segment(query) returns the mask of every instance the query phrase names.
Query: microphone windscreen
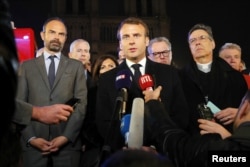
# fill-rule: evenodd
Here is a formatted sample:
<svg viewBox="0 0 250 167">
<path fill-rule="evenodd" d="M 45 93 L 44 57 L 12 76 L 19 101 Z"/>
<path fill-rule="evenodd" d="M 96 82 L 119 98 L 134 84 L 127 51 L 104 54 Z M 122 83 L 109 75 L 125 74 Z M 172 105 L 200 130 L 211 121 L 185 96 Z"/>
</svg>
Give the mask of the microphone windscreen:
<svg viewBox="0 0 250 167">
<path fill-rule="evenodd" d="M 141 90 L 145 90 L 149 88 L 152 88 L 154 86 L 153 77 L 150 75 L 147 74 L 140 76 L 139 81 L 139 85 L 141 89 Z"/>
<path fill-rule="evenodd" d="M 131 114 L 127 114 L 123 117 L 122 118 L 120 127 L 121 133 L 125 138 L 126 133 L 130 131 L 129 130 L 130 124 Z"/>
<path fill-rule="evenodd" d="M 144 100 L 141 98 L 135 98 L 133 101 L 131 116 L 130 123 L 128 141 L 128 147 L 131 148 L 138 148 L 138 149 L 142 147 L 143 143 L 143 139 L 144 123 Z"/>
<path fill-rule="evenodd" d="M 130 70 L 126 69 L 127 70 L 122 70 L 118 72 L 116 76 L 116 80 L 115 85 L 116 85 L 116 89 L 119 90 L 123 88 L 129 89 L 131 85 L 132 81 L 131 73 Z"/>
</svg>

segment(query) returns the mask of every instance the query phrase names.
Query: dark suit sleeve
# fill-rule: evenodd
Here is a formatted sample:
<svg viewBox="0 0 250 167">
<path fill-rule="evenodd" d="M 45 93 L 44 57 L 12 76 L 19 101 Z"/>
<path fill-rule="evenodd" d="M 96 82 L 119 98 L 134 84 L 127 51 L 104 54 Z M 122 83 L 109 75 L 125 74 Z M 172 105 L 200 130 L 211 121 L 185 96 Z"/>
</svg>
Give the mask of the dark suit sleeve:
<svg viewBox="0 0 250 167">
<path fill-rule="evenodd" d="M 27 103 L 27 95 L 28 89 L 27 85 L 28 85 L 26 78 L 27 73 L 26 72 L 25 63 L 22 63 L 19 68 L 18 71 L 18 89 L 16 99 L 16 113 L 14 119 L 17 123 L 27 123 L 27 125 L 22 131 L 22 136 L 25 142 L 26 142 L 32 137 L 37 136 L 31 124 L 31 119 L 29 123 L 27 119 L 31 118 L 32 117 L 28 115 L 32 113 L 31 112 L 32 108 L 31 104 Z M 22 117 L 20 116 L 28 116 L 27 118 L 21 119 L 18 117 Z"/>
<path fill-rule="evenodd" d="M 112 114 L 113 107 L 111 106 L 115 103 L 110 101 L 109 92 L 113 90 L 109 90 L 107 84 L 107 79 L 104 75 L 106 74 L 103 74 L 100 78 L 97 90 L 96 103 L 96 122 L 98 130 L 103 139 L 104 139 L 108 130 L 109 125 Z"/>
<path fill-rule="evenodd" d="M 186 129 L 188 124 L 188 120 L 189 116 L 188 115 L 189 111 L 186 99 L 185 98 L 183 89 L 182 84 L 180 80 L 179 75 L 174 67 L 168 66 L 158 66 L 161 67 L 157 72 L 156 77 L 158 76 L 158 78 L 156 78 L 156 86 L 161 85 L 163 88 L 161 92 L 161 98 L 162 102 L 165 106 L 166 109 L 169 114 L 170 118 L 181 128 Z"/>
<path fill-rule="evenodd" d="M 180 127 L 184 129 L 187 129 L 188 124 L 189 120 L 189 110 L 188 106 L 184 93 L 182 84 L 179 76 L 177 70 L 173 70 L 173 81 L 175 82 L 174 86 L 173 95 L 172 99 L 174 100 L 170 103 L 172 111 L 170 111 L 171 115 L 171 119 L 175 121 L 179 126 Z"/>
<path fill-rule="evenodd" d="M 32 105 L 20 100 L 16 99 L 16 111 L 13 118 L 13 122 L 17 123 L 18 124 L 24 125 L 28 125 L 30 122 L 32 118 Z"/>
</svg>

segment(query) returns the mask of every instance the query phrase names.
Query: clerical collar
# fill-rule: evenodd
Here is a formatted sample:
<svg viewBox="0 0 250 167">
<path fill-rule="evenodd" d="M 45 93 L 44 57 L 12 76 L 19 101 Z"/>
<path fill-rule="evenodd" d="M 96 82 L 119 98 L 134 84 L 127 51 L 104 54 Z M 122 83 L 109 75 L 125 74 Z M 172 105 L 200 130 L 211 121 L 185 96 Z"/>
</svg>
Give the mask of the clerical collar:
<svg viewBox="0 0 250 167">
<path fill-rule="evenodd" d="M 207 63 L 205 64 L 201 64 L 197 62 L 196 61 L 197 67 L 200 71 L 201 71 L 205 73 L 207 73 L 211 71 L 211 68 L 212 62 Z"/>
</svg>

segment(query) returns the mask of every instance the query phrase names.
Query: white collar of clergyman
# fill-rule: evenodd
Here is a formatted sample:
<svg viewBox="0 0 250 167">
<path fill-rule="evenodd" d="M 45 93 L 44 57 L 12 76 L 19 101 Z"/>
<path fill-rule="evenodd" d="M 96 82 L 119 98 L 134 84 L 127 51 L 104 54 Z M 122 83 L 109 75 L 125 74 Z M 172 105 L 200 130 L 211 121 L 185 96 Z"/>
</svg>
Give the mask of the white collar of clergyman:
<svg viewBox="0 0 250 167">
<path fill-rule="evenodd" d="M 212 61 L 210 62 L 205 64 L 201 64 L 197 62 L 196 61 L 197 67 L 198 69 L 203 72 L 206 73 L 210 72 L 211 70 Z"/>
</svg>

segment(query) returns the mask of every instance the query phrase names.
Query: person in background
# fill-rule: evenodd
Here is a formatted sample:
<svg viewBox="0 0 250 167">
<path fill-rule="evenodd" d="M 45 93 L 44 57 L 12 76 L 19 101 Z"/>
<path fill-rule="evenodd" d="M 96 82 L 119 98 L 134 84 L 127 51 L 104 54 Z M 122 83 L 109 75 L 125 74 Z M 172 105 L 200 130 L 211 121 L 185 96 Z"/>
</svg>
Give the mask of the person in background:
<svg viewBox="0 0 250 167">
<path fill-rule="evenodd" d="M 247 85 L 245 81 L 243 76 L 237 71 L 233 69 L 229 64 L 219 57 L 213 55 L 213 51 L 215 47 L 215 43 L 211 27 L 207 25 L 201 24 L 197 24 L 192 27 L 188 33 L 188 42 L 191 53 L 193 59 L 183 68 L 179 72 L 185 94 L 189 107 L 189 118 L 189 131 L 192 133 L 199 133 L 200 131 L 199 125 L 197 121 L 200 117 L 198 109 L 198 105 L 202 104 L 206 104 L 210 101 L 221 110 L 213 115 L 216 122 L 222 125 L 230 132 L 232 132 L 232 127 L 235 116 L 236 116 L 237 108 L 239 105 L 243 96 L 247 89 Z"/>
<path fill-rule="evenodd" d="M 99 56 L 93 63 L 92 74 L 93 72 L 93 79 L 95 83 L 97 83 L 100 76 L 102 74 L 118 66 L 118 61 L 114 56 L 106 54 L 106 55 Z"/>
<path fill-rule="evenodd" d="M 165 37 L 156 37 L 152 39 L 151 39 L 147 48 L 148 54 L 149 59 L 156 62 L 165 64 L 170 65 L 171 65 L 172 61 L 172 55 L 171 44 L 169 40 Z"/>
<path fill-rule="evenodd" d="M 44 47 L 41 48 L 36 51 L 36 56 L 34 57 L 38 57 L 42 55 L 44 50 Z"/>
<path fill-rule="evenodd" d="M 126 103 L 126 110 L 124 114 L 130 114 L 131 112 L 133 100 L 137 97 L 143 97 L 142 90 L 137 83 L 139 79 L 136 80 L 135 71 L 139 72 L 143 75 L 146 74 L 151 75 L 154 79 L 154 86 L 163 85 L 163 92 L 161 95 L 161 99 L 174 121 L 182 128 L 186 128 L 188 120 L 187 119 L 188 115 L 187 106 L 179 76 L 177 71 L 174 67 L 154 62 L 148 59 L 145 52 L 149 42 L 149 30 L 147 24 L 139 18 L 133 17 L 129 17 L 122 21 L 118 27 L 117 36 L 120 48 L 124 53 L 125 57 L 124 61 L 115 68 L 101 75 L 99 79 L 96 102 L 96 122 L 98 130 L 104 142 L 103 152 L 102 160 L 122 148 L 125 144 L 125 140 L 120 131 L 120 120 L 118 112 L 113 115 L 113 113 L 116 107 L 116 100 L 120 91 L 116 85 L 117 74 L 125 70 L 131 76 L 125 79 L 132 82 L 127 89 L 128 95 L 128 99 Z M 146 146 L 149 141 L 144 141 Z M 139 69 L 135 70 L 136 65 Z M 107 146 L 110 150 L 106 151 Z M 112 124 L 112 128 L 108 127 Z M 145 131 L 145 135 L 149 135 Z"/>
<path fill-rule="evenodd" d="M 68 104 L 74 106 L 74 111 L 66 122 L 61 122 L 57 124 L 48 125 L 34 120 L 21 131 L 21 145 L 23 150 L 22 155 L 24 167 L 36 166 L 57 167 L 78 167 L 80 160 L 81 141 L 79 137 L 80 130 L 82 126 L 86 111 L 87 97 L 87 93 L 86 82 L 84 74 L 84 69 L 81 62 L 68 58 L 61 53 L 62 50 L 67 37 L 67 29 L 62 19 L 55 17 L 46 20 L 40 33 L 41 37 L 44 42 L 44 54 L 36 58 L 24 62 L 20 65 L 18 75 L 18 84 L 17 99 L 30 104 L 30 106 L 48 106 L 56 104 L 65 104 L 69 99 L 76 98 L 80 100 L 76 104 Z M 54 81 L 51 81 L 51 74 L 54 75 Z M 51 66 L 55 70 L 51 73 Z"/>
<path fill-rule="evenodd" d="M 124 53 L 119 47 L 118 50 L 118 63 L 120 64 L 124 61 L 125 57 Z"/>
<path fill-rule="evenodd" d="M 241 61 L 240 65 L 241 63 L 240 67 L 240 71 L 243 72 L 247 69 L 246 66 L 246 65 L 243 59 L 241 59 Z"/>
<path fill-rule="evenodd" d="M 91 63 L 90 61 L 91 57 L 90 50 L 90 46 L 89 42 L 83 39 L 75 39 L 70 45 L 70 49 L 68 55 L 71 58 L 81 61 L 85 70 L 84 74 L 85 74 L 87 81 L 87 87 L 91 87 L 92 86 L 91 77 Z"/>
<path fill-rule="evenodd" d="M 241 61 L 242 66 L 241 70 L 242 68 L 241 72 L 244 74 L 250 75 L 250 69 L 246 67 L 245 61 L 241 60 L 243 61 Z"/>
<path fill-rule="evenodd" d="M 245 157 L 246 161 L 242 161 L 234 162 L 235 165 L 240 166 L 248 166 L 250 162 L 247 157 L 249 157 L 250 145 L 250 137 L 249 133 L 250 129 L 250 90 L 247 91 L 242 99 L 241 104 L 239 105 L 237 113 L 234 120 L 234 129 L 232 135 L 228 137 L 223 139 L 220 135 L 216 134 L 191 135 L 186 131 L 177 127 L 168 114 L 165 110 L 164 105 L 158 100 L 162 89 L 162 87 L 159 87 L 153 91 L 146 90 L 143 92 L 146 104 L 145 105 L 145 121 L 146 127 L 150 127 L 151 137 L 156 141 L 155 145 L 159 151 L 166 155 L 173 162 L 175 166 L 185 167 L 196 166 L 202 167 L 224 165 L 228 164 L 230 162 L 222 162 L 212 163 L 212 155 L 218 155 L 218 157 L 229 157 Z M 200 126 L 204 126 L 208 120 L 202 119 L 198 119 Z"/>
<path fill-rule="evenodd" d="M 244 61 L 242 59 L 241 52 L 242 54 L 241 48 L 238 44 L 232 43 L 226 43 L 220 48 L 219 53 L 219 57 L 220 57 L 226 61 L 231 67 L 238 71 L 243 73 L 243 75 L 247 83 L 248 87 L 248 90 L 250 87 L 250 76 L 242 72 L 243 71 L 244 65 Z"/>
<path fill-rule="evenodd" d="M 119 65 L 116 57 L 113 56 L 108 54 L 106 54 L 98 57 L 93 61 L 92 70 L 91 68 L 92 74 L 92 83 L 94 83 L 94 86 L 88 89 L 88 98 L 87 111 L 85 119 L 82 130 L 81 135 L 84 145 L 81 160 L 81 167 L 99 167 L 100 156 L 101 146 L 103 143 L 100 136 L 95 123 L 96 94 L 98 87 L 98 82 L 100 75 L 101 75 L 106 72 L 115 68 Z"/>
</svg>

